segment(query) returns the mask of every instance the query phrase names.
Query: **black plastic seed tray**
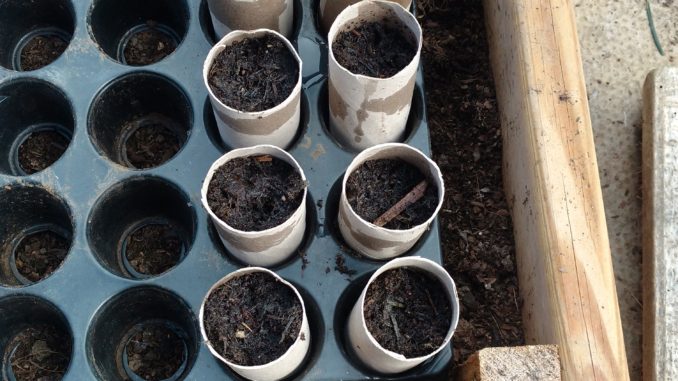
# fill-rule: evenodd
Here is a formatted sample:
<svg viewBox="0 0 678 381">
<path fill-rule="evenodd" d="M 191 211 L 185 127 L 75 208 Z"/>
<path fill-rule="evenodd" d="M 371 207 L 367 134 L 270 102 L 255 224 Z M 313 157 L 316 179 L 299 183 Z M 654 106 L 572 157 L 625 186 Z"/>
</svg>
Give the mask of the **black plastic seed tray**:
<svg viewBox="0 0 678 381">
<path fill-rule="evenodd" d="M 7 0 L 2 3 L 22 2 L 28 11 L 18 14 L 0 14 L 0 120 L 0 350 L 3 354 L 1 380 L 12 380 L 9 341 L 21 329 L 46 322 L 69 333 L 73 341 L 72 359 L 64 380 L 129 379 L 122 361 L 124 343 L 133 327 L 159 321 L 175 329 L 185 340 L 187 354 L 182 373 L 172 379 L 208 380 L 241 379 L 210 354 L 199 333 L 197 315 L 202 299 L 213 282 L 244 265 L 226 252 L 199 201 L 201 184 L 210 164 L 228 149 L 220 140 L 201 76 L 203 61 L 214 40 L 206 0 L 147 0 L 41 1 Z M 344 247 L 336 223 L 341 177 L 355 153 L 342 149 L 328 133 L 326 90 L 327 43 L 317 27 L 316 1 L 305 0 L 295 3 L 295 32 L 292 40 L 303 60 L 302 126 L 290 151 L 303 167 L 309 182 L 307 234 L 298 256 L 273 269 L 298 287 L 307 305 L 313 341 L 308 358 L 291 380 L 423 380 L 446 379 L 451 353 L 449 346 L 433 359 L 404 374 L 393 376 L 378 375 L 362 367 L 347 349 L 344 323 L 369 275 L 383 263 L 351 255 Z M 115 127 L 135 113 L 158 113 L 173 120 L 184 147 L 169 162 L 149 170 L 133 170 L 124 165 L 126 158 L 120 147 L 126 133 Z M 157 277 L 135 277 L 121 254 L 126 236 L 136 227 L 158 220 L 171 222 L 180 229 L 185 248 L 183 260 L 173 269 Z M 17 275 L 12 251 L 24 235 L 46 229 L 71 238 L 73 242 L 63 265 L 44 281 L 29 285 Z M 147 21 L 152 20 L 171 30 L 180 43 L 175 52 L 158 63 L 142 67 L 124 66 L 119 58 L 128 32 Z M 54 128 L 72 141 L 63 156 L 49 168 L 32 175 L 24 175 L 17 163 L 18 146 L 30 133 L 41 128 Z M 68 49 L 56 61 L 39 70 L 28 72 L 16 71 L 20 46 L 30 33 L 73 33 Z M 418 75 L 406 142 L 430 155 L 422 78 Z M 419 255 L 441 263 L 437 221 L 408 255 Z M 353 276 L 335 270 L 336 255 L 343 256 Z"/>
</svg>

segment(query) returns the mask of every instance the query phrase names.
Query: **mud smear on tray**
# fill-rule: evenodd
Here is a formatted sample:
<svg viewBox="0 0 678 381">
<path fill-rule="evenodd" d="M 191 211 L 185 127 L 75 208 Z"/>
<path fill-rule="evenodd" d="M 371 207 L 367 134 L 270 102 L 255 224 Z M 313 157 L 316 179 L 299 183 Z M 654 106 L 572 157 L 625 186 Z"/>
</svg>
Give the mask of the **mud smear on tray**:
<svg viewBox="0 0 678 381">
<path fill-rule="evenodd" d="M 208 74 L 208 80 L 210 87 L 216 96 L 226 105 L 236 110 L 248 112 L 254 112 L 270 109 L 280 104 L 287 99 L 292 92 L 300 75 L 297 61 L 285 43 L 281 39 L 269 34 L 254 38 L 247 38 L 224 48 L 215 59 Z"/>
<path fill-rule="evenodd" d="M 423 59 L 429 124 L 431 128 L 433 156 L 444 174 L 447 192 L 440 215 L 441 237 L 446 267 L 457 284 L 461 306 L 460 320 L 453 339 L 455 364 L 459 365 L 472 353 L 485 347 L 523 345 L 525 341 L 522 327 L 521 306 L 516 269 L 513 230 L 502 182 L 502 149 L 501 130 L 493 79 L 490 66 L 482 3 L 476 0 L 442 1 L 422 0 L 418 2 L 419 18 L 424 31 Z"/>
<path fill-rule="evenodd" d="M 414 38 L 404 25 L 385 20 L 381 22 L 369 22 L 363 23 L 352 29 L 338 33 L 333 43 L 332 50 L 336 60 L 339 64 L 353 73 L 376 78 L 388 78 L 394 76 L 409 64 L 418 50 L 413 42 Z"/>
<path fill-rule="evenodd" d="M 225 358 L 238 365 L 251 366 L 266 364 L 282 356 L 297 339 L 301 328 L 303 313 L 302 306 L 293 290 L 267 273 L 248 273 L 234 278 L 214 290 L 205 303 L 204 322 L 205 329 L 212 346 Z"/>
<path fill-rule="evenodd" d="M 269 155 L 236 158 L 229 161 L 215 171 L 208 187 L 207 199 L 210 209 L 223 221 L 233 228 L 244 231 L 262 231 L 279 225 L 285 221 L 297 210 L 301 203 L 306 185 L 294 167 L 284 161 Z"/>
</svg>

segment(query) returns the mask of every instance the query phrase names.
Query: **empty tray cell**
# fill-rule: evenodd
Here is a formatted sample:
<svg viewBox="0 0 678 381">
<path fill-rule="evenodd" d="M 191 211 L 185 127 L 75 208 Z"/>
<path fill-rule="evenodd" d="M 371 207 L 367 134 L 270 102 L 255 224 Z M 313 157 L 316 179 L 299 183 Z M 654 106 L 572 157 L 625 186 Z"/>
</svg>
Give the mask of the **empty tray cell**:
<svg viewBox="0 0 678 381">
<path fill-rule="evenodd" d="M 164 289 L 146 286 L 126 290 L 107 301 L 94 316 L 89 327 L 86 340 L 86 354 L 92 370 L 99 380 L 141 380 L 148 379 L 177 381 L 186 378 L 197 357 L 199 341 L 195 318 L 187 304 L 176 295 Z"/>
<path fill-rule="evenodd" d="M 0 371 L 0 379 L 16 381 L 41 380 L 41 379 L 60 380 L 68 369 L 72 355 L 73 338 L 70 326 L 61 311 L 49 302 L 41 298 L 30 295 L 14 295 L 0 299 L 0 351 L 3 355 Z"/>
<path fill-rule="evenodd" d="M 2 120 L 2 129 L 0 129 L 0 174 L 22 176 L 41 171 L 50 166 L 60 158 L 69 146 L 74 130 L 74 116 L 70 101 L 56 86 L 41 80 L 29 78 L 21 78 L 0 85 L 0 120 Z"/>
<path fill-rule="evenodd" d="M 37 1 L 15 0 L 0 1 L 0 65 L 8 69 L 22 71 L 36 70 L 49 64 L 56 60 L 66 49 L 71 40 L 75 27 L 74 13 L 72 5 L 69 0 L 49 0 Z"/>
<path fill-rule="evenodd" d="M 88 132 L 93 143 L 103 155 L 112 161 L 132 169 L 146 169 L 159 166 L 173 158 L 183 147 L 187 140 L 192 126 L 193 115 L 189 100 L 181 88 L 173 82 L 157 74 L 145 72 L 139 72 L 126 75 L 114 80 L 97 95 L 92 103 L 88 119 Z"/>
<path fill-rule="evenodd" d="M 155 63 L 165 58 L 177 49 L 184 39 L 188 29 L 189 19 L 189 11 L 185 0 L 96 0 L 92 6 L 89 19 L 90 29 L 93 38 L 101 50 L 114 60 L 127 65 L 136 66 L 142 66 Z"/>
<path fill-rule="evenodd" d="M 116 275 L 131 279 L 144 279 L 162 274 L 179 265 L 189 251 L 195 237 L 196 227 L 196 218 L 188 197 L 172 183 L 157 177 L 136 177 L 112 186 L 96 203 L 90 216 L 87 233 L 92 251 L 103 266 Z"/>
<path fill-rule="evenodd" d="M 32 184 L 24 185 L 6 185 L 0 192 L 0 228 L 0 284 L 8 286 L 20 286 L 32 284 L 48 277 L 60 267 L 68 254 L 72 243 L 73 227 L 70 210 L 66 203 L 48 190 Z"/>
</svg>

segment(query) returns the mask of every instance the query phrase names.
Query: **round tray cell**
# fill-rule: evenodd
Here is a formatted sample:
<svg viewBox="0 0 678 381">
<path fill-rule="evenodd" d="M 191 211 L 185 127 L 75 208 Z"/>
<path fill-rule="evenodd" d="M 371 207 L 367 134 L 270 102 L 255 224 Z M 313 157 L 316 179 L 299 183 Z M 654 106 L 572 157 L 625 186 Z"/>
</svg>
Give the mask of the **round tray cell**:
<svg viewBox="0 0 678 381">
<path fill-rule="evenodd" d="M 131 169 L 143 170 L 159 166 L 175 157 L 185 144 L 192 128 L 193 114 L 190 102 L 183 90 L 173 82 L 157 74 L 145 72 L 138 72 L 125 75 L 112 81 L 95 98 L 90 109 L 88 119 L 88 132 L 93 143 L 101 154 L 114 162 Z"/>
<path fill-rule="evenodd" d="M 215 147 L 223 153 L 228 152 L 231 148 L 221 137 L 218 125 L 213 111 L 213 107 L 208 97 L 205 102 L 203 112 L 204 125 L 208 136 Z M 300 120 L 298 128 L 294 138 L 287 149 L 285 150 L 290 151 L 295 147 L 302 142 L 302 138 L 306 133 L 308 129 L 309 119 L 309 101 L 304 90 L 302 88 L 300 103 Z"/>
<path fill-rule="evenodd" d="M 404 135 L 400 142 L 407 143 L 415 133 L 424 119 L 425 108 L 423 92 L 419 85 L 415 85 L 411 107 L 405 130 Z M 321 117 L 322 126 L 325 131 L 339 147 L 348 152 L 356 152 L 356 151 L 343 145 L 333 134 L 330 129 L 329 106 L 329 95 L 327 82 L 324 82 L 320 91 L 320 96 L 318 101 L 319 113 Z"/>
<path fill-rule="evenodd" d="M 189 25 L 189 10 L 185 0 L 95 0 L 90 11 L 89 23 L 91 33 L 93 38 L 103 52 L 120 63 L 132 66 L 143 66 L 155 63 L 165 58 L 178 48 L 184 39 Z"/>
<path fill-rule="evenodd" d="M 4 186 L 0 191 L 0 267 L 0 284 L 8 286 L 22 286 L 29 285 L 47 278 L 61 266 L 72 246 L 73 224 L 70 210 L 65 202 L 56 196 L 51 191 L 32 184 L 17 184 Z"/>
<path fill-rule="evenodd" d="M 0 3 L 0 65 L 10 70 L 25 71 L 36 70 L 53 62 L 61 55 L 71 41 L 75 26 L 73 7 L 69 0 L 30 1 L 22 0 L 5 0 Z"/>
<path fill-rule="evenodd" d="M 0 352 L 2 356 L 2 365 L 0 369 L 0 380 L 16 380 L 39 379 L 50 376 L 44 379 L 59 380 L 68 369 L 72 355 L 73 337 L 70 327 L 66 319 L 56 306 L 45 300 L 36 296 L 19 294 L 0 299 Z M 48 371 L 39 368 L 40 365 L 51 367 Z"/>
<path fill-rule="evenodd" d="M 99 380 L 143 380 L 144 374 L 138 374 L 139 370 L 151 373 L 154 368 L 163 374 L 165 380 L 177 381 L 185 379 L 196 359 L 199 343 L 195 317 L 186 302 L 173 293 L 157 287 L 139 287 L 126 290 L 107 301 L 95 314 L 88 329 L 86 341 L 86 353 L 91 368 Z M 140 342 L 140 337 L 156 337 L 144 342 Z M 158 331 L 165 334 L 157 335 L 150 334 Z M 164 340 L 157 340 L 159 335 Z"/>
<path fill-rule="evenodd" d="M 157 177 L 136 177 L 114 185 L 97 201 L 88 220 L 87 234 L 91 248 L 99 262 L 107 269 L 116 275 L 130 279 L 145 279 L 163 274 L 180 264 L 190 250 L 196 234 L 196 216 L 188 197 L 172 183 Z"/>
<path fill-rule="evenodd" d="M 75 121 L 71 104 L 63 92 L 50 83 L 41 80 L 30 78 L 23 78 L 10 81 L 0 85 L 0 118 L 2 125 L 0 132 L 0 174 L 23 176 L 38 172 L 50 166 L 60 158 L 69 146 L 74 130 Z"/>
</svg>

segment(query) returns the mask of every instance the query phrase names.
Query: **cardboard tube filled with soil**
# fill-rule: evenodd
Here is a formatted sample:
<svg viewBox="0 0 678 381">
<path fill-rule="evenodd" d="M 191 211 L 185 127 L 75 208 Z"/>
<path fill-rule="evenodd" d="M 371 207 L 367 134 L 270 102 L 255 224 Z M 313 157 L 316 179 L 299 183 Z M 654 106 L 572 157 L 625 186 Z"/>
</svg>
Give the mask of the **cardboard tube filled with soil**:
<svg viewBox="0 0 678 381">
<path fill-rule="evenodd" d="M 295 371 L 302 363 L 309 349 L 311 337 L 304 301 L 295 287 L 273 272 L 263 268 L 252 267 L 238 270 L 224 277 L 211 287 L 202 303 L 199 314 L 199 323 L 202 336 L 212 354 L 240 375 L 250 380 L 270 381 L 283 379 Z"/>
<path fill-rule="evenodd" d="M 347 7 L 361 1 L 359 0 L 320 0 L 319 7 L 320 24 L 323 28 L 322 32 L 327 33 L 330 29 L 337 16 Z M 390 0 L 398 3 L 408 10 L 411 6 L 412 0 Z"/>
<path fill-rule="evenodd" d="M 273 30 L 282 34 L 288 38 L 292 36 L 293 30 L 294 4 L 294 0 L 208 0 L 208 5 L 212 22 L 217 38 L 221 38 L 233 31 L 238 30 L 251 30 L 263 28 Z"/>
<path fill-rule="evenodd" d="M 299 127 L 301 111 L 301 79 L 302 61 L 289 41 L 277 32 L 265 28 L 252 31 L 235 31 L 230 33 L 211 49 L 205 61 L 203 69 L 203 77 L 213 109 L 221 138 L 227 146 L 234 148 L 245 147 L 261 144 L 271 144 L 283 148 L 289 146 L 293 140 Z"/>
<path fill-rule="evenodd" d="M 340 13 L 329 31 L 329 78 L 328 82 L 330 131 L 343 146 L 357 150 L 364 149 L 379 143 L 395 142 L 403 139 L 410 111 L 422 44 L 422 30 L 415 17 L 399 4 L 390 1 L 366 0 L 350 6 Z"/>
<path fill-rule="evenodd" d="M 368 257 L 381 260 L 393 258 L 411 249 L 429 227 L 441 208 L 444 195 L 444 185 L 442 175 L 437 165 L 420 151 L 410 146 L 400 143 L 388 143 L 375 146 L 358 154 L 347 169 L 343 179 L 339 207 L 338 223 L 343 238 L 350 247 Z"/>
<path fill-rule="evenodd" d="M 307 191 L 306 178 L 301 167 L 291 155 L 280 148 L 270 145 L 260 145 L 230 151 L 213 163 L 204 181 L 201 192 L 201 200 L 215 226 L 221 240 L 231 254 L 248 265 L 263 266 L 274 266 L 289 258 L 301 244 L 306 228 L 306 199 Z"/>
<path fill-rule="evenodd" d="M 348 325 L 348 336 L 350 345 L 359 359 L 369 367 L 378 372 L 392 374 L 403 372 L 416 366 L 434 356 L 449 344 L 459 320 L 459 303 L 455 283 L 443 267 L 427 259 L 419 257 L 406 257 L 393 260 L 377 270 L 367 283 L 349 316 Z"/>
</svg>

